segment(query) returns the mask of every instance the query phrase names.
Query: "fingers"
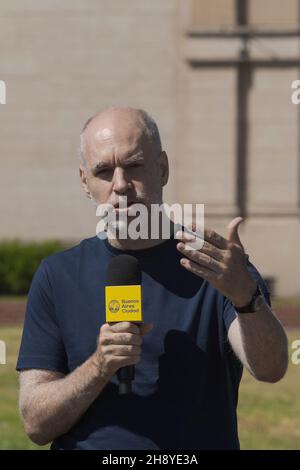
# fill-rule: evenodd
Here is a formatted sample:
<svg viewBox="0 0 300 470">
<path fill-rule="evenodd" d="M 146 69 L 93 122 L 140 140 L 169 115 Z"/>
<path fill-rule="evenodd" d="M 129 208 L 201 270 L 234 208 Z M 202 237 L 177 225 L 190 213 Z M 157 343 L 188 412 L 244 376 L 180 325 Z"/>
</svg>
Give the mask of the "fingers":
<svg viewBox="0 0 300 470">
<path fill-rule="evenodd" d="M 103 334 L 101 338 L 102 344 L 107 345 L 112 345 L 110 344 L 119 345 L 133 345 L 140 346 L 142 343 L 142 338 L 140 334 L 124 333 L 117 333 L 113 334 Z"/>
<path fill-rule="evenodd" d="M 109 331 L 117 333 L 119 332 L 123 332 L 135 334 L 140 334 L 140 331 L 139 326 L 131 322 L 120 322 L 116 323 L 109 323 L 105 325 L 109 325 Z"/>
<path fill-rule="evenodd" d="M 224 257 L 225 250 L 222 249 L 213 244 L 212 242 L 217 243 L 221 246 L 225 245 L 219 235 L 215 232 L 206 230 L 204 233 L 204 237 L 210 237 L 210 242 L 204 240 L 200 249 L 198 250 L 190 250 L 188 247 L 188 243 L 196 239 L 198 236 L 194 237 L 192 233 L 185 232 L 179 231 L 176 234 L 176 238 L 183 241 L 177 244 L 177 249 L 194 263 L 199 265 L 213 272 L 220 273 L 222 269 L 221 261 L 223 261 Z M 182 266 L 188 267 L 189 265 L 184 263 L 182 259 L 181 261 Z M 223 240 L 227 243 L 225 239 Z"/>
<path fill-rule="evenodd" d="M 216 247 L 210 243 L 206 241 L 204 241 L 201 248 L 198 250 L 210 256 L 216 260 L 219 261 L 223 261 L 224 257 L 225 250 Z M 178 238 L 176 233 L 176 238 L 182 242 L 182 243 L 187 244 L 194 239 L 190 234 L 184 234 L 184 232 L 178 232 Z M 178 243 L 177 248 L 180 247 Z M 192 250 L 187 250 L 190 251 Z"/>
<path fill-rule="evenodd" d="M 180 261 L 181 265 L 189 271 L 205 279 L 210 282 L 214 279 L 215 273 L 212 271 L 199 265 L 199 264 L 183 257 Z"/>
<path fill-rule="evenodd" d="M 115 344 L 106 347 L 106 354 L 112 354 L 115 356 L 139 356 L 141 353 L 141 348 L 140 346 L 128 345 L 115 345 Z"/>
<path fill-rule="evenodd" d="M 180 230 L 176 232 L 175 237 L 175 238 L 184 242 L 185 242 L 188 250 L 199 250 L 203 247 L 204 241 L 203 237 L 203 233 L 194 231 L 187 226 L 186 226 L 183 231 Z"/>
<path fill-rule="evenodd" d="M 185 256 L 195 263 L 199 264 L 200 266 L 204 267 L 209 270 L 216 273 L 220 273 L 222 270 L 222 263 L 211 257 L 211 256 L 201 252 L 202 251 L 195 251 L 187 250 L 184 243 L 179 243 L 177 246 L 178 251 L 179 251 Z"/>
<path fill-rule="evenodd" d="M 206 241 L 218 248 L 225 250 L 228 248 L 228 240 L 227 240 L 219 234 L 216 232 L 210 229 L 205 229 L 204 232 L 204 237 L 205 241 Z"/>
<path fill-rule="evenodd" d="M 205 246 L 206 241 L 206 248 L 208 244 L 214 247 L 225 251 L 228 247 L 228 241 L 218 233 L 210 229 L 204 229 L 204 231 L 197 231 L 193 229 L 193 226 L 187 226 L 187 231 L 177 231 L 175 238 L 186 242 L 203 241 L 199 249 Z"/>
<path fill-rule="evenodd" d="M 143 324 L 136 324 L 129 322 L 120 322 L 116 323 L 106 323 L 101 326 L 97 344 L 97 348 L 93 357 L 98 368 L 104 377 L 111 377 L 121 367 L 136 364 L 140 361 L 142 349 L 142 336 L 150 331 L 153 327 L 153 323 Z"/>
<path fill-rule="evenodd" d="M 227 227 L 228 233 L 228 240 L 239 245 L 243 248 L 243 246 L 239 236 L 238 231 L 239 226 L 243 221 L 244 219 L 241 217 L 237 217 L 230 221 L 230 222 Z"/>
<path fill-rule="evenodd" d="M 105 334 L 116 333 L 113 335 L 116 341 L 125 341 L 129 340 L 140 341 L 136 338 L 138 338 L 149 332 L 153 329 L 153 323 L 146 323 L 136 324 L 129 322 L 120 322 L 116 323 L 107 323 L 102 326 L 103 332 Z"/>
</svg>

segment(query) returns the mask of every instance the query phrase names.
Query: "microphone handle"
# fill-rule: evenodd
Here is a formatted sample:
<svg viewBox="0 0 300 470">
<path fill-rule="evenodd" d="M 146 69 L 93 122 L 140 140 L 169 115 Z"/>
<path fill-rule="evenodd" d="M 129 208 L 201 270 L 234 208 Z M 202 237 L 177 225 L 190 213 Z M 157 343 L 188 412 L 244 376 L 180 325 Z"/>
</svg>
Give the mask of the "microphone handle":
<svg viewBox="0 0 300 470">
<path fill-rule="evenodd" d="M 119 382 L 119 395 L 126 395 L 132 393 L 132 382 L 134 379 L 135 374 L 135 370 L 134 365 L 129 365 L 127 366 L 122 367 L 117 371 L 117 375 Z"/>
<path fill-rule="evenodd" d="M 127 366 L 122 367 L 117 371 L 117 375 L 119 382 L 119 395 L 126 395 L 132 393 L 132 381 L 134 380 L 135 374 L 135 366 L 133 365 L 129 365 Z M 142 323 L 133 323 L 138 326 Z"/>
</svg>

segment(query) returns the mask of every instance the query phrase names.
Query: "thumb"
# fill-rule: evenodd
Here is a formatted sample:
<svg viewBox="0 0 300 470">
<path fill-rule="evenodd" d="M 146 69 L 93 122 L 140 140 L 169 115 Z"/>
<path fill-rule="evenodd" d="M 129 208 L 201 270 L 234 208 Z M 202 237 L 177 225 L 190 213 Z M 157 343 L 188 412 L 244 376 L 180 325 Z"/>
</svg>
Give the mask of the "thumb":
<svg viewBox="0 0 300 470">
<path fill-rule="evenodd" d="M 152 330 L 154 325 L 152 324 L 154 323 L 149 323 L 147 324 L 145 323 L 140 326 L 140 332 L 142 336 L 147 333 L 151 331 Z"/>
<path fill-rule="evenodd" d="M 237 217 L 230 221 L 230 222 L 227 227 L 228 233 L 228 240 L 233 243 L 235 243 L 239 245 L 243 248 L 243 246 L 238 233 L 238 228 L 241 223 L 244 219 L 241 217 Z"/>
</svg>

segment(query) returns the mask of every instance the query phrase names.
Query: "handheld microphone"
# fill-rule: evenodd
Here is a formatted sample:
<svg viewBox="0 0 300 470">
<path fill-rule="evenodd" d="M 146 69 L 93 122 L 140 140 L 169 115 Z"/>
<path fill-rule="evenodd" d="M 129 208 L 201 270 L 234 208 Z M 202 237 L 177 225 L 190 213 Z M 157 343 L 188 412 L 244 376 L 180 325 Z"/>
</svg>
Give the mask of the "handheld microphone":
<svg viewBox="0 0 300 470">
<path fill-rule="evenodd" d="M 106 315 L 106 323 L 125 322 L 132 322 L 140 325 L 143 321 L 142 316 L 141 279 L 141 271 L 138 260 L 133 256 L 125 254 L 121 254 L 112 258 L 107 268 L 106 277 L 105 297 Z M 117 372 L 117 376 L 119 381 L 119 394 L 124 395 L 132 392 L 132 382 L 134 379 L 134 364 L 120 368 Z"/>
</svg>

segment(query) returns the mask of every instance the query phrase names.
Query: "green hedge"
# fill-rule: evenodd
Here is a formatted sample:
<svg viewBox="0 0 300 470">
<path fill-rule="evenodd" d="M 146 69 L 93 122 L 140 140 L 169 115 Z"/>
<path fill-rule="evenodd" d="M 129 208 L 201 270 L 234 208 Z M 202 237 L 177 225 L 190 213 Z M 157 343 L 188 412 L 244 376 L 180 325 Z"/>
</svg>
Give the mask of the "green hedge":
<svg viewBox="0 0 300 470">
<path fill-rule="evenodd" d="M 41 260 L 51 254 L 62 250 L 66 248 L 61 242 L 54 240 L 50 240 L 43 242 L 28 242 L 26 243 L 16 239 L 17 240 L 0 241 L 0 295 L 22 295 L 27 294 L 34 274 Z"/>
</svg>

